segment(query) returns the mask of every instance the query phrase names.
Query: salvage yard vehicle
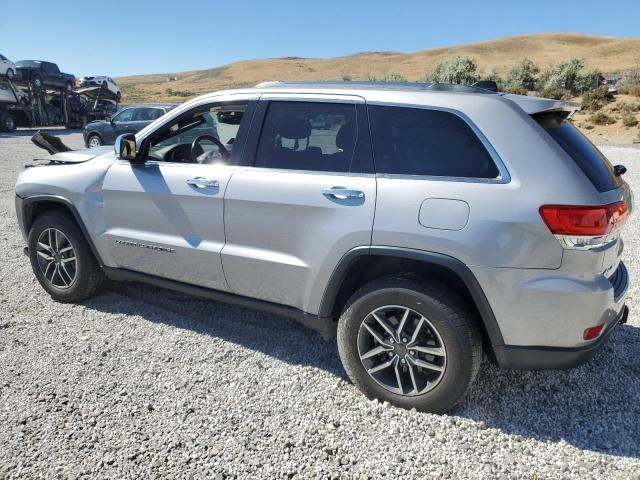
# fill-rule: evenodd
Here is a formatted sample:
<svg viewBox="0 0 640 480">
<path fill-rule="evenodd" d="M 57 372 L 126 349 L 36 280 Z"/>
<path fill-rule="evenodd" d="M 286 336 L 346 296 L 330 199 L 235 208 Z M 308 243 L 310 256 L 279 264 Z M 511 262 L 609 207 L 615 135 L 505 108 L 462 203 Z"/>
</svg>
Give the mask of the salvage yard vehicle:
<svg viewBox="0 0 640 480">
<path fill-rule="evenodd" d="M 59 302 L 79 302 L 99 292 L 104 280 L 141 282 L 293 317 L 329 338 L 337 334 L 338 352 L 350 379 L 367 395 L 399 406 L 433 412 L 446 412 L 464 395 L 480 368 L 483 352 L 505 369 L 553 369 L 574 367 L 588 360 L 629 313 L 624 301 L 630 281 L 622 257 L 622 229 L 632 210 L 632 193 L 622 178 L 624 166 L 614 166 L 567 120 L 574 109 L 561 101 L 497 93 L 483 88 L 436 84 L 383 84 L 364 82 L 291 83 L 269 82 L 256 87 L 204 95 L 177 107 L 136 134 L 119 135 L 114 147 L 57 153 L 41 166 L 23 171 L 16 182 L 16 212 L 33 271 L 42 288 Z"/>
<path fill-rule="evenodd" d="M 85 125 L 83 129 L 83 136 L 86 148 L 104 145 L 113 144 L 117 136 L 126 133 L 136 133 L 175 107 L 180 104 L 142 104 L 140 105 L 130 105 L 124 108 L 112 116 L 101 120 L 96 120 Z"/>
<path fill-rule="evenodd" d="M 9 78 L 10 80 L 14 78 L 16 70 L 16 65 L 6 57 L 0 53 L 0 75 L 3 75 Z"/>
<path fill-rule="evenodd" d="M 39 90 L 43 89 L 52 88 L 57 89 L 64 88 L 68 90 L 73 90 L 75 83 L 75 76 L 71 74 L 62 73 L 55 63 L 38 60 L 21 60 L 16 63 L 17 80 L 32 82 L 34 88 Z"/>
<path fill-rule="evenodd" d="M 121 98 L 121 91 L 117 84 L 111 77 L 103 76 L 86 76 L 78 79 L 76 84 L 80 87 L 100 86 L 103 84 L 105 84 L 108 90 L 113 93 L 116 97 L 117 102 L 120 102 Z"/>
</svg>

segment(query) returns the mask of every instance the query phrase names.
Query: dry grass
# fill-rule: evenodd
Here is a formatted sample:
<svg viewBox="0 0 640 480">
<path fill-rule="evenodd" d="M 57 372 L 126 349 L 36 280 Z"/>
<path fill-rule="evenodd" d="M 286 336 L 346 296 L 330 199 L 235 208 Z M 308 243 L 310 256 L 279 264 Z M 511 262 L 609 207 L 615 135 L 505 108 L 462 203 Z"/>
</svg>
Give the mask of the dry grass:
<svg viewBox="0 0 640 480">
<path fill-rule="evenodd" d="M 222 89 L 250 85 L 269 80 L 309 80 L 338 79 L 365 80 L 369 78 L 385 78 L 392 74 L 401 76 L 410 81 L 418 80 L 438 62 L 455 55 L 470 55 L 478 62 L 479 72 L 491 66 L 501 76 L 515 63 L 525 57 L 532 59 L 543 69 L 569 57 L 583 57 L 587 63 L 604 71 L 614 71 L 630 69 L 637 64 L 640 47 L 640 38 L 626 39 L 562 33 L 518 36 L 466 45 L 427 50 L 415 53 L 379 52 L 368 52 L 342 57 L 322 59 L 289 58 L 243 61 L 212 69 L 188 72 L 124 77 L 116 79 L 122 88 L 125 102 L 154 101 L 179 101 L 183 98 L 167 96 L 166 89 L 191 92 L 195 95 Z M 179 77 L 176 81 L 166 82 L 166 77 Z"/>
</svg>

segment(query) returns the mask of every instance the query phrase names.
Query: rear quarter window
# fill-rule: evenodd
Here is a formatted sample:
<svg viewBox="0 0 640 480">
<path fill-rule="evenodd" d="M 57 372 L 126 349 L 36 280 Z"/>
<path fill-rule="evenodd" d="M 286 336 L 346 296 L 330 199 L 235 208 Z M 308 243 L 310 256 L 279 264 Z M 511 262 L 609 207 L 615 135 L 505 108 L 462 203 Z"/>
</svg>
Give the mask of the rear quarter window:
<svg viewBox="0 0 640 480">
<path fill-rule="evenodd" d="M 379 173 L 490 179 L 499 177 L 499 171 L 491 156 L 476 134 L 464 120 L 453 113 L 437 110 L 390 106 L 369 106 L 376 171 Z"/>
<path fill-rule="evenodd" d="M 568 121 L 556 114 L 547 114 L 534 117 L 537 121 L 553 139 L 570 156 L 599 192 L 605 192 L 622 186 L 622 178 L 616 176 L 612 165 L 596 146 L 592 143 L 575 127 Z"/>
</svg>

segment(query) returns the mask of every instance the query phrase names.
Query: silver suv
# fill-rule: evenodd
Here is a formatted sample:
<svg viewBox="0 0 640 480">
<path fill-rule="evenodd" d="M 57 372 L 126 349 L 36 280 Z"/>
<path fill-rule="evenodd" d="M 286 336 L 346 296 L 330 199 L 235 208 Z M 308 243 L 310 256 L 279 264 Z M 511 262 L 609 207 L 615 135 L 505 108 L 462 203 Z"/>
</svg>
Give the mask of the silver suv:
<svg viewBox="0 0 640 480">
<path fill-rule="evenodd" d="M 16 184 L 16 211 L 34 273 L 44 289 L 57 301 L 79 302 L 98 291 L 105 277 L 117 281 L 139 281 L 292 317 L 330 337 L 337 334 L 339 353 L 349 377 L 365 394 L 399 406 L 443 413 L 463 396 L 480 367 L 483 352 L 502 367 L 517 369 L 556 369 L 579 365 L 594 353 L 617 324 L 626 321 L 625 295 L 629 279 L 622 261 L 621 228 L 633 208 L 630 189 L 621 177 L 625 167 L 613 166 L 567 119 L 573 110 L 563 102 L 495 93 L 479 88 L 435 84 L 315 83 L 269 83 L 246 89 L 211 93 L 181 105 L 137 133 L 119 136 L 114 147 L 55 154 L 48 165 L 23 171 Z"/>
</svg>

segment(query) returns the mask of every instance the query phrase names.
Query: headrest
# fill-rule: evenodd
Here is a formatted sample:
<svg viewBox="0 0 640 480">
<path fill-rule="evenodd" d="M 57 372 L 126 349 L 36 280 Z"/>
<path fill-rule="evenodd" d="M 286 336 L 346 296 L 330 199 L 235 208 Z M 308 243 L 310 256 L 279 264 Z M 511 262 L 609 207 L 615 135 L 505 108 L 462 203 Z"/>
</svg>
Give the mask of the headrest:
<svg viewBox="0 0 640 480">
<path fill-rule="evenodd" d="M 308 120 L 292 117 L 288 117 L 281 122 L 278 129 L 281 136 L 290 139 L 304 139 L 309 137 L 311 133 L 311 126 Z"/>
<path fill-rule="evenodd" d="M 336 139 L 336 146 L 343 150 L 351 150 L 356 136 L 356 132 L 353 123 L 344 123 L 340 128 L 337 134 Z"/>
</svg>

